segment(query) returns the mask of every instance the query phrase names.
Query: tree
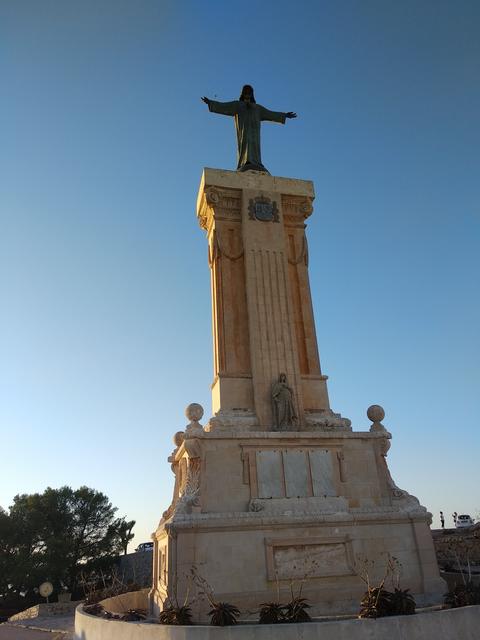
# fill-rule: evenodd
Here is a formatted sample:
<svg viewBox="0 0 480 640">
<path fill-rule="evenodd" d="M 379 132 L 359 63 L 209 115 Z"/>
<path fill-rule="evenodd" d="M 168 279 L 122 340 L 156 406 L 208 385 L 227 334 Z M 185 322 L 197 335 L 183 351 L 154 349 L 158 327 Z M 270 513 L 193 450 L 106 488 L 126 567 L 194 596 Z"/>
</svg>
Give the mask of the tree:
<svg viewBox="0 0 480 640">
<path fill-rule="evenodd" d="M 10 577 L 14 568 L 13 552 L 14 546 L 14 533 L 12 523 L 7 513 L 2 508 L 0 511 L 0 596 L 3 596 L 7 591 Z"/>
<path fill-rule="evenodd" d="M 127 554 L 127 550 L 129 542 L 133 539 L 135 534 L 132 533 L 132 530 L 136 522 L 134 519 L 130 521 L 123 521 L 120 525 L 118 531 L 121 539 L 122 547 L 125 556 Z"/>
<path fill-rule="evenodd" d="M 59 591 L 62 587 L 74 591 L 81 573 L 97 572 L 101 569 L 106 571 L 124 548 L 126 524 L 130 525 L 129 536 L 134 522 L 126 523 L 124 518 L 115 518 L 116 510 L 105 495 L 93 489 L 84 486 L 76 490 L 66 486 L 59 489 L 47 488 L 43 493 L 16 495 L 9 514 L 0 513 L 0 571 L 2 575 L 0 596 L 6 585 L 18 592 L 27 592 L 48 578 Z"/>
</svg>

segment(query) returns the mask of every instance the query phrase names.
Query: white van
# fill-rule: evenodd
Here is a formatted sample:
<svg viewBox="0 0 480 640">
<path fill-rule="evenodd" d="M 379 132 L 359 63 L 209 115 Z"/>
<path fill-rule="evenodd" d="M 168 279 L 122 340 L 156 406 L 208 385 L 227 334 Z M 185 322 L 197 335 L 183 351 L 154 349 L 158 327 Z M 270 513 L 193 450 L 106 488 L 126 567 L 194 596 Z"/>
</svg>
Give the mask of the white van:
<svg viewBox="0 0 480 640">
<path fill-rule="evenodd" d="M 456 528 L 463 528 L 472 526 L 474 524 L 474 520 L 472 519 L 470 515 L 465 514 L 463 515 L 458 515 L 457 517 L 456 524 Z"/>
</svg>

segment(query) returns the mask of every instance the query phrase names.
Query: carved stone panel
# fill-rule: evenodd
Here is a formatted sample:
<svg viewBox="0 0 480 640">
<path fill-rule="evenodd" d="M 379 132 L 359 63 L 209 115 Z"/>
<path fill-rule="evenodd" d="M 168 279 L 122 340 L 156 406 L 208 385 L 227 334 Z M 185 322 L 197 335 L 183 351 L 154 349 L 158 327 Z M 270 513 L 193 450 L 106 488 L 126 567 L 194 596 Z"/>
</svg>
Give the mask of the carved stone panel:
<svg viewBox="0 0 480 640">
<path fill-rule="evenodd" d="M 284 490 L 281 452 L 276 450 L 268 450 L 264 451 L 257 451 L 256 454 L 257 479 L 258 483 L 258 498 L 278 498 L 284 496 Z"/>
<path fill-rule="evenodd" d="M 308 486 L 308 480 L 307 459 L 305 451 L 292 449 L 283 452 L 283 457 L 286 491 L 286 497 L 305 497 L 309 495 Z"/>
<path fill-rule="evenodd" d="M 353 554 L 350 541 L 346 538 L 314 538 L 307 540 L 303 538 L 295 538 L 290 540 L 266 539 L 267 563 L 267 571 L 268 579 L 292 580 L 296 579 L 351 575 L 355 573 L 354 569 Z"/>
<path fill-rule="evenodd" d="M 322 450 L 318 449 L 309 452 L 311 471 L 312 475 L 313 493 L 314 496 L 336 496 L 337 494 L 334 483 L 333 474 L 333 469 L 331 452 L 327 450 Z"/>
</svg>

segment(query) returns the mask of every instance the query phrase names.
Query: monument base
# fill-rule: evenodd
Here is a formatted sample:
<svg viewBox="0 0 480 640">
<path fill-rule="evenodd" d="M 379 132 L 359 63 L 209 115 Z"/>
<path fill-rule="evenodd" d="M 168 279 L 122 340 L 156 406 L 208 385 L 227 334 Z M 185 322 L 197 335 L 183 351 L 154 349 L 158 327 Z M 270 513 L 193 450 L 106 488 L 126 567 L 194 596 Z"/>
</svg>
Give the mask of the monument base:
<svg viewBox="0 0 480 640">
<path fill-rule="evenodd" d="M 154 577 L 150 603 L 157 614 L 166 602 L 176 605 L 189 598 L 196 622 L 205 621 L 211 604 L 200 593 L 208 583 L 216 601 L 229 601 L 245 612 L 257 611 L 260 603 L 291 600 L 292 585 L 309 599 L 314 615 L 357 612 L 367 576 L 370 584 L 380 584 L 387 564 L 395 557 L 403 588 L 409 588 L 420 604 L 439 601 L 446 588 L 440 577 L 429 527 L 431 517 L 417 499 L 396 486 L 385 463 L 391 437 L 382 424 L 384 410 L 375 404 L 366 412 L 373 423 L 369 432 L 353 432 L 350 421 L 330 409 L 326 376 L 321 370 L 309 284 L 306 221 L 313 212 L 314 188 L 311 181 L 277 177 L 253 171 L 235 172 L 204 168 L 197 200 L 197 217 L 207 236 L 212 295 L 214 381 L 212 387 L 213 417 L 204 428 L 199 424 L 204 409 L 194 404 L 187 406 L 188 427 L 175 435 L 176 448 L 169 459 L 176 477 L 173 500 L 154 535 Z"/>
<path fill-rule="evenodd" d="M 186 430 L 184 439 L 170 457 L 176 477 L 175 495 L 154 536 L 154 583 L 151 595 L 152 612 L 159 613 L 166 599 L 181 602 L 189 591 L 195 621 L 206 621 L 210 603 L 199 595 L 191 579 L 192 567 L 212 587 L 216 600 L 231 602 L 245 612 L 257 610 L 261 602 L 277 601 L 277 587 L 281 602 L 290 600 L 292 584 L 296 594 L 302 584 L 302 596 L 308 598 L 315 616 L 357 612 L 366 587 L 360 576 L 367 568 L 371 584 L 377 584 L 383 576 L 389 556 L 396 558 L 400 566 L 400 584 L 414 593 L 418 606 L 440 602 L 446 586 L 440 577 L 429 527 L 431 516 L 416 498 L 401 490 L 393 483 L 385 461 L 390 435 L 382 426 L 369 432 L 352 432 L 341 427 L 323 432 L 205 431 L 195 420 Z"/>
</svg>

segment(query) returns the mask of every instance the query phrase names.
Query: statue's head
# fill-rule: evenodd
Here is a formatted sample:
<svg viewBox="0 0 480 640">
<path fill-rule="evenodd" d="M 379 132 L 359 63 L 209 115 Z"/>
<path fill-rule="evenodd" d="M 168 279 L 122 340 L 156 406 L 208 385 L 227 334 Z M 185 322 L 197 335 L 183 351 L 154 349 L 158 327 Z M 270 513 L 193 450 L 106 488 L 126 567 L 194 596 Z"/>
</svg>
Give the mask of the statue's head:
<svg viewBox="0 0 480 640">
<path fill-rule="evenodd" d="M 287 383 L 286 382 L 286 374 L 284 373 L 280 373 L 279 376 L 279 382 Z"/>
<path fill-rule="evenodd" d="M 254 92 L 253 87 L 250 85 L 244 85 L 239 99 L 241 101 L 253 103 L 255 103 Z"/>
</svg>

